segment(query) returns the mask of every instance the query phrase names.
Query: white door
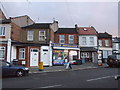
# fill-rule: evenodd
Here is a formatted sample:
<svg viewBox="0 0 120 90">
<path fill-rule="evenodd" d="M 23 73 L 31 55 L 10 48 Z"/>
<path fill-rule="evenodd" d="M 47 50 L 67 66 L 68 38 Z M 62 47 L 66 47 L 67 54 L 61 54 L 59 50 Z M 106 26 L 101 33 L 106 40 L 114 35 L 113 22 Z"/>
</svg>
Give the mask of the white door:
<svg viewBox="0 0 120 90">
<path fill-rule="evenodd" d="M 30 56 L 30 66 L 38 66 L 38 49 L 33 49 L 35 48 L 31 49 Z"/>
<path fill-rule="evenodd" d="M 45 65 L 49 65 L 49 58 L 48 49 L 43 49 L 43 58 L 42 58 L 44 66 Z"/>
</svg>

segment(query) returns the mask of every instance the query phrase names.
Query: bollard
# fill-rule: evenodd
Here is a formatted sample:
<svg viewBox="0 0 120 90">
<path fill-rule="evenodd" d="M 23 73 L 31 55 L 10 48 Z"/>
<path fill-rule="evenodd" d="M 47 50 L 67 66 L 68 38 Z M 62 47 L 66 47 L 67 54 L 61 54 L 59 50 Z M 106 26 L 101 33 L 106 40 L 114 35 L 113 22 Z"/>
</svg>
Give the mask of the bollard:
<svg viewBox="0 0 120 90">
<path fill-rule="evenodd" d="M 39 71 L 43 71 L 44 67 L 43 66 L 43 62 L 40 62 L 39 65 Z"/>
</svg>

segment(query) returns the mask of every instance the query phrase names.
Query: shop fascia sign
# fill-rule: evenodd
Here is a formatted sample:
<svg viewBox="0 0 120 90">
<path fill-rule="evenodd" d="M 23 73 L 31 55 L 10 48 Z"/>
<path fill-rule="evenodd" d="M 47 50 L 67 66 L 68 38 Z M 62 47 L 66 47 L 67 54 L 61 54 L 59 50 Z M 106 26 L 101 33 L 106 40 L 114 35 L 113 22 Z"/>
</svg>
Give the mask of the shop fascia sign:
<svg viewBox="0 0 120 90">
<path fill-rule="evenodd" d="M 76 45 L 64 44 L 52 43 L 52 46 L 55 47 L 65 47 L 74 48 L 78 48 L 78 45 Z"/>
</svg>

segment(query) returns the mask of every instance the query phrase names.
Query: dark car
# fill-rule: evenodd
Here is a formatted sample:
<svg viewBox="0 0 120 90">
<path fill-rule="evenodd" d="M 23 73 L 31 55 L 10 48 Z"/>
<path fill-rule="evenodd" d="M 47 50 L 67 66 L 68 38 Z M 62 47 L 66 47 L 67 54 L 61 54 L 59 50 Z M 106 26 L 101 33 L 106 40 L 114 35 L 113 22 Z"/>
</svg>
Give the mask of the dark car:
<svg viewBox="0 0 120 90">
<path fill-rule="evenodd" d="M 114 77 L 116 81 L 117 80 L 120 78 L 120 75 L 117 75 Z"/>
<path fill-rule="evenodd" d="M 2 76 L 7 76 L 14 75 L 19 77 L 23 76 L 28 75 L 29 71 L 29 69 L 27 67 L 14 65 L 6 61 L 2 60 L 0 60 L 0 68 L 2 71 Z"/>
<path fill-rule="evenodd" d="M 108 55 L 107 64 L 111 67 L 120 67 L 120 55 L 110 55 L 109 57 Z"/>
</svg>

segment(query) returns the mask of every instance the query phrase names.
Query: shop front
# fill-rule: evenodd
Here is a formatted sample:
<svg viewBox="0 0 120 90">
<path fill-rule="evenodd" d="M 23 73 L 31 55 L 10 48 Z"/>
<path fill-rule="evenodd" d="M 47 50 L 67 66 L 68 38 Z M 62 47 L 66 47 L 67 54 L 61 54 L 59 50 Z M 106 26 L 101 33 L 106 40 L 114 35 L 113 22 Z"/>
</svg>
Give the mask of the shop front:
<svg viewBox="0 0 120 90">
<path fill-rule="evenodd" d="M 81 58 L 84 63 L 86 62 L 90 62 L 97 63 L 98 59 L 97 49 L 94 47 L 82 47 L 80 48 L 81 52 Z"/>
<path fill-rule="evenodd" d="M 76 45 L 62 44 L 54 44 L 56 43 L 52 44 L 53 50 L 52 52 L 54 53 L 52 54 L 53 56 L 52 60 L 53 62 L 52 61 L 53 65 L 63 65 L 68 62 L 71 61 L 69 62 L 73 62 L 76 60 L 74 59 L 79 59 L 80 55 L 79 57 L 80 53 L 79 54 L 80 50 L 78 46 Z"/>
</svg>

